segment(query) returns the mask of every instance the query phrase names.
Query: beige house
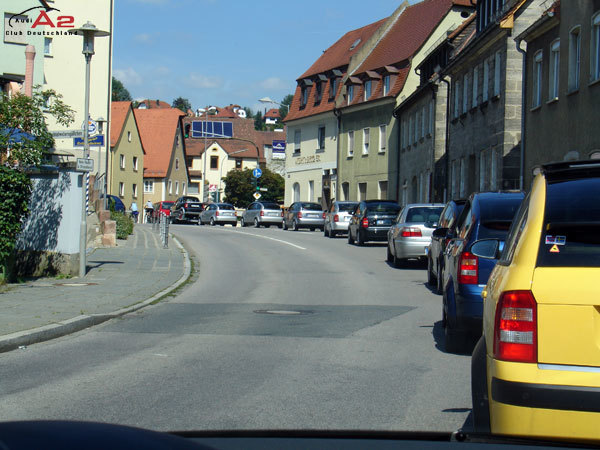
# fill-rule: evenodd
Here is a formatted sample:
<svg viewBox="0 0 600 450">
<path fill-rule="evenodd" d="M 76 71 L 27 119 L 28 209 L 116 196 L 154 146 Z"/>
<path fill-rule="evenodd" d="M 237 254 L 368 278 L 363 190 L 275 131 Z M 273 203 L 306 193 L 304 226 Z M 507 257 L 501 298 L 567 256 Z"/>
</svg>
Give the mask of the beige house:
<svg viewBox="0 0 600 450">
<path fill-rule="evenodd" d="M 187 189 L 189 183 L 182 120 L 183 113 L 179 110 L 174 108 L 162 109 L 135 109 L 134 114 L 138 127 L 144 152 L 143 171 L 143 205 L 149 200 L 153 203 L 161 201 L 174 201 L 179 197 L 188 193 Z"/>
<path fill-rule="evenodd" d="M 111 150 L 109 160 L 109 178 L 108 193 L 120 197 L 128 210 L 131 206 L 132 202 L 136 202 L 140 211 L 142 206 L 143 192 L 144 151 L 141 140 L 131 102 L 112 102 L 111 109 Z"/>
</svg>

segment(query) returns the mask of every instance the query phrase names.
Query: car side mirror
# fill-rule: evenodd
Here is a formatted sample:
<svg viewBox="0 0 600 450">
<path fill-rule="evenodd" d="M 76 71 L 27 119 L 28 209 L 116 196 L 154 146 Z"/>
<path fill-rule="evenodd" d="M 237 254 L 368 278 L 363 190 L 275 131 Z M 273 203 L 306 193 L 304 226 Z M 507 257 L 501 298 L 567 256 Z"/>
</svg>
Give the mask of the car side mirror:
<svg viewBox="0 0 600 450">
<path fill-rule="evenodd" d="M 433 237 L 436 238 L 442 239 L 448 237 L 450 233 L 448 228 L 438 228 L 434 230 L 432 234 Z"/>
<path fill-rule="evenodd" d="M 503 246 L 503 242 L 497 239 L 482 239 L 473 243 L 471 247 L 470 252 L 474 255 L 481 258 L 488 259 L 498 259 Z"/>
</svg>

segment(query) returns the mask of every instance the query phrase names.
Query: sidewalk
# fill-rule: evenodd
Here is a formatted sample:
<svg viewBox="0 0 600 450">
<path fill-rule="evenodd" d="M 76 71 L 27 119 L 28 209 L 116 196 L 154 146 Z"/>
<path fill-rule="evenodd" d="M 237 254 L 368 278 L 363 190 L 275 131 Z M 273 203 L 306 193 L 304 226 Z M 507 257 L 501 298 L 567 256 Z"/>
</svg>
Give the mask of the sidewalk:
<svg viewBox="0 0 600 450">
<path fill-rule="evenodd" d="M 188 278 L 190 271 L 190 261 L 187 253 L 178 241 L 170 237 L 168 249 L 164 249 L 157 232 L 153 232 L 151 226 L 138 224 L 127 240 L 118 240 L 116 248 L 98 248 L 88 255 L 87 261 L 88 273 L 84 278 L 72 278 L 68 279 L 46 278 L 22 284 L 12 284 L 0 289 L 0 352 L 66 335 L 146 306 L 176 288 Z"/>
</svg>

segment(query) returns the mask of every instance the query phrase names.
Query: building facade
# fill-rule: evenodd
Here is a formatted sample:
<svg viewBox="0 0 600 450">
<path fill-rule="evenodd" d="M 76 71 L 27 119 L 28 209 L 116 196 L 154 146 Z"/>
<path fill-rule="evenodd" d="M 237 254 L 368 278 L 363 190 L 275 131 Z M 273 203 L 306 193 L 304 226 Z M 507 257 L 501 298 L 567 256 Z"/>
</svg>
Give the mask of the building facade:
<svg viewBox="0 0 600 450">
<path fill-rule="evenodd" d="M 556 2 L 540 16 L 538 20 L 517 37 L 517 41 L 523 40 L 526 45 L 526 72 L 523 83 L 525 90 L 525 136 L 524 143 L 525 187 L 530 186 L 533 176 L 532 170 L 535 166 L 554 161 L 585 159 L 592 157 L 600 157 L 600 129 L 598 125 L 600 118 L 600 82 L 600 0 L 573 0 Z"/>
</svg>

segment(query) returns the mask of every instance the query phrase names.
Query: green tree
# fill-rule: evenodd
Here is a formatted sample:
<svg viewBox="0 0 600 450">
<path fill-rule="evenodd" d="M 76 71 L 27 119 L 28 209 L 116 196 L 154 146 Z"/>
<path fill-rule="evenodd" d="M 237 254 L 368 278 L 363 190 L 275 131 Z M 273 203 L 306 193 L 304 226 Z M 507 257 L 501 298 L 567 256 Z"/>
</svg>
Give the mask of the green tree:
<svg viewBox="0 0 600 450">
<path fill-rule="evenodd" d="M 190 103 L 188 99 L 180 97 L 174 99 L 172 105 L 173 108 L 176 108 L 187 114 L 188 110 L 192 109 L 191 103 Z"/>
<path fill-rule="evenodd" d="M 254 201 L 253 195 L 256 191 L 255 179 L 252 174 L 252 169 L 246 169 L 242 170 L 232 170 L 222 179 L 225 183 L 225 200 L 240 208 L 245 208 L 250 203 Z M 264 168 L 262 171 L 262 175 L 258 180 L 258 187 L 268 189 L 265 191 L 260 191 L 261 196 L 260 200 L 280 202 L 283 201 L 285 180 L 281 175 Z"/>
<path fill-rule="evenodd" d="M 117 79 L 113 75 L 112 80 L 112 90 L 111 97 L 112 101 L 132 101 L 132 98 L 129 92 L 125 87 L 122 82 Z"/>
<path fill-rule="evenodd" d="M 284 98 L 281 103 L 281 105 L 279 109 L 280 117 L 281 115 L 281 120 L 284 120 L 287 115 L 289 110 L 288 107 L 289 105 L 290 107 L 293 100 L 293 95 L 289 94 L 284 97 Z"/>
<path fill-rule="evenodd" d="M 266 129 L 265 125 L 266 125 L 261 111 L 257 111 L 255 115 L 254 116 L 254 122 L 255 130 L 262 131 Z"/>
<path fill-rule="evenodd" d="M 51 90 L 41 91 L 36 87 L 32 97 L 19 94 L 9 97 L 4 94 L 0 94 L 0 283 L 8 278 L 8 267 L 14 251 L 14 245 L 20 231 L 22 222 L 27 217 L 31 186 L 30 178 L 24 173 L 26 168 L 38 165 L 43 161 L 45 152 L 54 146 L 54 140 L 47 128 L 44 111 L 55 118 L 58 124 L 67 126 L 74 121 L 74 111 L 62 102 L 60 95 Z"/>
</svg>

